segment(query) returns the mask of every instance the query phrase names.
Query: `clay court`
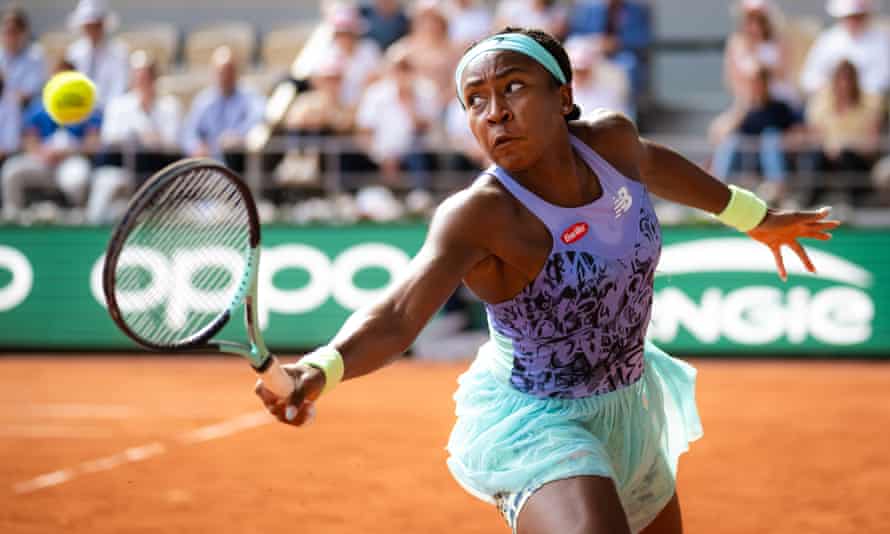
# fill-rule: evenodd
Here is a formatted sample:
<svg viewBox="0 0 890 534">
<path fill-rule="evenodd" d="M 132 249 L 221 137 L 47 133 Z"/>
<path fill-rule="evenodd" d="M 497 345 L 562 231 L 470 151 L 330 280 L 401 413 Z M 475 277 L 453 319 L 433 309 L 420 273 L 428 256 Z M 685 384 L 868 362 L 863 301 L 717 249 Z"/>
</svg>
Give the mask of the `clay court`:
<svg viewBox="0 0 890 534">
<path fill-rule="evenodd" d="M 279 425 L 266 416 L 253 395 L 251 371 L 240 360 L 223 358 L 93 357 L 5 357 L 0 360 L 0 533 L 88 532 L 94 534 L 131 532 L 302 533 L 507 533 L 494 509 L 464 494 L 446 472 L 444 446 L 453 420 L 451 395 L 457 376 L 467 364 L 399 363 L 374 376 L 345 384 L 319 406 L 319 419 L 304 431 Z M 890 461 L 886 447 L 890 416 L 890 363 L 864 363 L 695 360 L 699 369 L 698 400 L 706 434 L 682 460 L 679 484 L 687 533 L 833 533 L 885 532 L 890 521 Z"/>
</svg>

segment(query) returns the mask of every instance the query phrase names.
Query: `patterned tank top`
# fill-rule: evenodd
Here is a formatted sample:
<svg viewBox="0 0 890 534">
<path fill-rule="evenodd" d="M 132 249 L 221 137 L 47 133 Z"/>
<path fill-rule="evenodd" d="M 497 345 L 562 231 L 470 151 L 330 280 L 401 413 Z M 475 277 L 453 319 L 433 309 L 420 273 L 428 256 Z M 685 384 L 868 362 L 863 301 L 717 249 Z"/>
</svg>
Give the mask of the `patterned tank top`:
<svg viewBox="0 0 890 534">
<path fill-rule="evenodd" d="M 518 390 L 538 397 L 577 398 L 606 393 L 633 384 L 643 373 L 643 346 L 652 304 L 654 275 L 661 249 L 660 228 L 645 186 L 625 177 L 583 142 L 573 136 L 570 143 L 598 177 L 603 191 L 602 196 L 590 204 L 574 208 L 561 207 L 547 202 L 522 186 L 503 169 L 493 165 L 489 170 L 511 194 L 544 223 L 551 233 L 553 245 L 546 263 L 535 279 L 513 298 L 496 304 L 485 304 L 498 366 L 510 368 L 509 381 Z"/>
</svg>

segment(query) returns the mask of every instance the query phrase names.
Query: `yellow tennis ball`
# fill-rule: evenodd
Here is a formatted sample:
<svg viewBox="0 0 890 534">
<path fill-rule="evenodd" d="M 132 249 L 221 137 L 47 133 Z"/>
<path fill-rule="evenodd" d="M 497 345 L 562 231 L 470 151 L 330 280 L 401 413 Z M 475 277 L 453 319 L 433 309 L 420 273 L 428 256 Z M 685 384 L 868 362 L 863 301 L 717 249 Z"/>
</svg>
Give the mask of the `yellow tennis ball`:
<svg viewBox="0 0 890 534">
<path fill-rule="evenodd" d="M 88 118 L 92 112 L 96 98 L 96 88 L 94 84 L 87 76 L 75 71 L 64 71 L 56 74 L 45 84 L 42 95 L 44 107 L 52 119 L 59 124 L 68 125 L 82 122 Z"/>
</svg>

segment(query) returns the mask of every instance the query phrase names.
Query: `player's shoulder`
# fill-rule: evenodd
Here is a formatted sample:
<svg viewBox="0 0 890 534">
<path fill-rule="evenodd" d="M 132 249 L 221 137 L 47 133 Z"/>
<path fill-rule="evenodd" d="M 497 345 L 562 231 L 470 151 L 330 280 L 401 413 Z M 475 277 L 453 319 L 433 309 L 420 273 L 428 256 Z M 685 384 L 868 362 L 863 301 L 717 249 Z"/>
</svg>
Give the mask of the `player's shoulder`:
<svg viewBox="0 0 890 534">
<path fill-rule="evenodd" d="M 593 141 L 606 136 L 611 137 L 616 136 L 620 137 L 631 136 L 637 138 L 639 134 L 635 122 L 626 115 L 620 112 L 603 108 L 598 108 L 584 115 L 579 119 L 570 123 L 571 132 L 586 142 Z"/>
<path fill-rule="evenodd" d="M 633 120 L 621 113 L 614 110 L 598 109 L 570 123 L 570 132 L 591 148 L 627 177 L 636 180 L 639 174 L 638 169 L 642 152 L 639 133 Z"/>
<path fill-rule="evenodd" d="M 437 208 L 433 218 L 433 227 L 446 231 L 451 235 L 471 236 L 476 240 L 484 240 L 486 236 L 497 234 L 510 224 L 516 216 L 516 202 L 496 178 L 484 172 L 472 184 L 446 198 Z"/>
</svg>

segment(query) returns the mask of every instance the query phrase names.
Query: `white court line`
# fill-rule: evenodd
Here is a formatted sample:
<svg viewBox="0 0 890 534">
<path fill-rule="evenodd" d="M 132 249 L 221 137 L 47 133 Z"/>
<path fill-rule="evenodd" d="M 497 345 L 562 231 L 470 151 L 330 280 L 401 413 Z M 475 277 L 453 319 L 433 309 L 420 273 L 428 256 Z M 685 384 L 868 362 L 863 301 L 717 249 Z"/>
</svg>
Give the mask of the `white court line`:
<svg viewBox="0 0 890 534">
<path fill-rule="evenodd" d="M 69 481 L 80 475 L 110 470 L 123 465 L 144 460 L 167 452 L 168 448 L 162 442 L 153 442 L 142 446 L 129 448 L 112 455 L 83 462 L 75 466 L 48 473 L 13 485 L 13 491 L 18 494 L 30 493 L 42 489 L 58 485 Z M 195 444 L 225 437 L 241 431 L 271 423 L 276 420 L 263 409 L 231 418 L 218 423 L 198 428 L 178 435 L 176 440 L 185 445 Z"/>
<path fill-rule="evenodd" d="M 245 430 L 270 423 L 275 420 L 267 411 L 257 411 L 232 418 L 220 423 L 203 427 L 181 434 L 178 439 L 185 444 L 192 444 L 221 438 Z"/>
</svg>

